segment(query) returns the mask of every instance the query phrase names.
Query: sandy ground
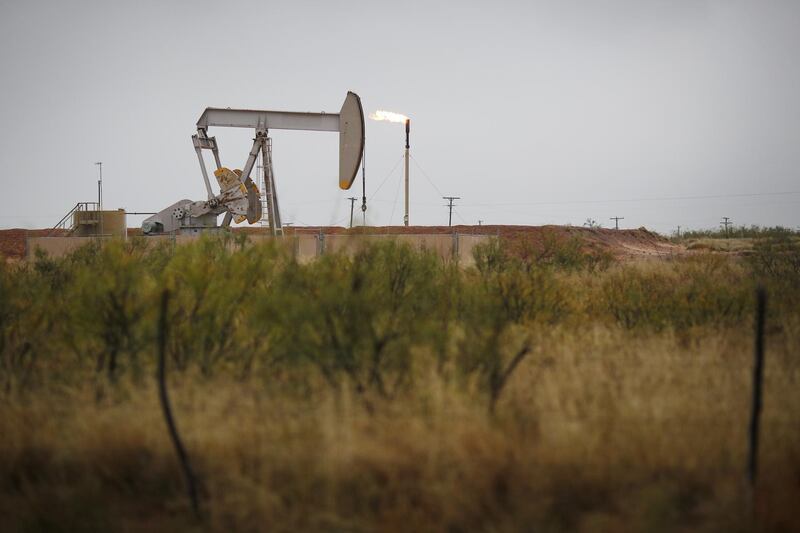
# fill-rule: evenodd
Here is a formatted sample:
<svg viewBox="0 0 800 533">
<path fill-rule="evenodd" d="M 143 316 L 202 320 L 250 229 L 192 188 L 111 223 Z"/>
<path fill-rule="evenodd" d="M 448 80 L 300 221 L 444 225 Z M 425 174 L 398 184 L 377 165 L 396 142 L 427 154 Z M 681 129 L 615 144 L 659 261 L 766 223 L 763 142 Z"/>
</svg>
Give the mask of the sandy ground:
<svg viewBox="0 0 800 533">
<path fill-rule="evenodd" d="M 326 234 L 364 233 L 375 234 L 445 234 L 449 233 L 495 235 L 501 238 L 517 239 L 521 238 L 540 241 L 551 235 L 569 238 L 578 237 L 591 249 L 608 251 L 620 259 L 669 256 L 687 253 L 683 246 L 672 243 L 665 238 L 644 228 L 629 230 L 615 230 L 603 228 L 591 228 L 568 226 L 525 226 L 493 225 L 471 226 L 459 225 L 454 227 L 440 226 L 391 226 L 348 229 L 336 226 L 302 227 L 294 227 L 286 228 L 286 234 L 315 234 L 321 231 Z M 26 238 L 46 236 L 53 231 L 53 235 L 64 235 L 63 229 L 55 231 L 48 229 L 31 230 L 21 229 L 0 230 L 0 253 L 6 260 L 18 260 L 24 258 Z M 234 229 L 236 233 L 257 234 L 266 232 L 265 228 L 243 227 Z M 139 228 L 129 228 L 128 234 L 132 236 L 140 234 Z"/>
</svg>

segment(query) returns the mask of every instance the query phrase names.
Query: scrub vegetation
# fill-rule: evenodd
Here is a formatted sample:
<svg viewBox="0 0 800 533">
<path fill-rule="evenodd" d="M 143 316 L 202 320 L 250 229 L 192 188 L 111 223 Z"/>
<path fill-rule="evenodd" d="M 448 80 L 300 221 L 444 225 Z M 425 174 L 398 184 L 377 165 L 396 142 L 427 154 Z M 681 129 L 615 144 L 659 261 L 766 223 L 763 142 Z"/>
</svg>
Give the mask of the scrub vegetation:
<svg viewBox="0 0 800 533">
<path fill-rule="evenodd" d="M 330 255 L 302 264 L 282 245 L 248 245 L 243 237 L 206 238 L 180 247 L 137 240 L 85 247 L 59 260 L 41 256 L 29 263 L 0 264 L 0 512 L 4 530 L 35 531 L 581 531 L 790 531 L 800 528 L 796 507 L 800 491 L 800 248 L 793 234 L 754 234 L 752 252 L 746 255 L 705 252 L 662 259 L 620 262 L 569 239 L 493 241 L 477 250 L 474 265 L 467 268 L 391 241 L 366 247 L 351 255 Z M 765 390 L 759 477 L 752 514 L 748 510 L 744 476 L 751 388 L 754 294 L 757 285 L 768 289 Z M 159 407 L 155 376 L 160 299 L 169 291 L 166 344 L 169 387 L 176 421 L 200 484 L 202 519 L 192 518 L 183 478 Z"/>
<path fill-rule="evenodd" d="M 709 251 L 735 253 L 745 255 L 755 252 L 757 247 L 763 247 L 765 243 L 774 246 L 781 243 L 789 243 L 800 244 L 800 235 L 795 231 L 784 227 L 734 226 L 726 230 L 721 228 L 714 230 L 692 230 L 684 232 L 680 235 L 674 234 L 671 239 L 675 243 L 684 244 L 688 250 L 697 251 Z"/>
</svg>

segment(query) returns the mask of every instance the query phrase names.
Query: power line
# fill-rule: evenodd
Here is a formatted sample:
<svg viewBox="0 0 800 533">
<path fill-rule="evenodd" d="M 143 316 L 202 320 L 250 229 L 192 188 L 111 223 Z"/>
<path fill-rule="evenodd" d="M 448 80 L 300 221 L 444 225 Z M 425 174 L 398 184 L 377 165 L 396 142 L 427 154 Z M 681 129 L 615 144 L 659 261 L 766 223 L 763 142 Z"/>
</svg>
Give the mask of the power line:
<svg viewBox="0 0 800 533">
<path fill-rule="evenodd" d="M 331 226 L 337 226 L 341 223 L 345 222 L 347 219 L 347 215 L 344 216 L 334 221 L 329 224 Z"/>
<path fill-rule="evenodd" d="M 695 200 L 749 197 L 779 196 L 800 194 L 800 191 L 782 191 L 784 192 L 760 193 L 751 193 L 733 194 L 711 195 L 678 196 L 668 197 L 651 197 L 620 199 L 590 200 L 567 200 L 555 201 L 533 202 L 491 203 L 486 203 L 464 204 L 470 206 L 523 206 L 573 204 L 590 204 L 624 202 L 665 201 Z"/>
<path fill-rule="evenodd" d="M 405 180 L 401 179 L 399 181 L 398 179 L 396 191 L 394 199 L 392 203 L 392 209 L 389 220 L 389 225 L 391 225 L 396 207 L 398 196 L 399 198 L 400 186 L 404 181 Z"/>
<path fill-rule="evenodd" d="M 457 216 L 461 221 L 464 225 L 469 225 L 467 221 L 464 218 L 459 212 L 458 210 L 454 208 L 453 210 Z"/>
<path fill-rule="evenodd" d="M 430 177 L 421 166 L 414 156 L 410 155 L 411 158 L 419 169 L 428 182 L 433 186 L 437 193 L 444 197 L 444 196 L 440 189 L 436 185 Z"/>
<path fill-rule="evenodd" d="M 402 155 L 397 161 L 392 169 L 383 180 L 375 191 L 371 195 L 369 198 L 371 200 L 375 199 L 374 198 L 388 180 L 394 173 L 403 159 Z"/>
<path fill-rule="evenodd" d="M 624 220 L 624 217 L 610 217 L 610 220 L 614 220 L 615 222 L 615 230 L 619 230 L 619 228 L 618 224 L 619 220 Z"/>
</svg>

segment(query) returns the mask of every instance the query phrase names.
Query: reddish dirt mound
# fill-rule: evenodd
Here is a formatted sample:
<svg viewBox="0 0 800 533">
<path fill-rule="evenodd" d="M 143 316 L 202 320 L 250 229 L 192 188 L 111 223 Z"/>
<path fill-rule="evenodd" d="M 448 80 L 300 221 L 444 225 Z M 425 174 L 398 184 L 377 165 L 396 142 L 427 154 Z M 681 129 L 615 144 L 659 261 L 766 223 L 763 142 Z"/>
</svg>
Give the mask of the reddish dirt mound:
<svg viewBox="0 0 800 533">
<path fill-rule="evenodd" d="M 14 228 L 16 229 L 0 230 L 0 257 L 7 259 L 17 260 L 25 257 L 26 247 L 26 239 L 29 237 L 43 237 L 52 234 L 54 236 L 60 236 L 66 233 L 64 230 L 41 229 L 31 230 Z"/>
<path fill-rule="evenodd" d="M 286 234 L 315 234 L 321 232 L 328 234 L 445 234 L 451 233 L 492 235 L 511 240 L 523 239 L 535 243 L 540 243 L 549 238 L 578 238 L 591 250 L 608 252 L 619 258 L 631 258 L 672 255 L 684 253 L 684 247 L 672 243 L 662 236 L 642 228 L 631 230 L 619 230 L 565 226 L 518 226 L 496 225 L 468 226 L 461 225 L 452 227 L 442 226 L 397 226 L 345 228 L 336 226 L 302 227 L 286 227 Z M 13 229 L 0 231 L 0 255 L 12 259 L 22 259 L 25 254 L 25 241 L 28 236 L 47 236 L 53 230 L 34 230 Z M 264 234 L 268 230 L 258 227 L 233 228 L 235 233 L 256 234 Z M 138 228 L 129 228 L 128 232 L 130 236 L 142 234 Z"/>
<path fill-rule="evenodd" d="M 582 241 L 587 248 L 598 251 L 606 251 L 619 258 L 632 258 L 646 256 L 663 256 L 684 253 L 684 248 L 655 233 L 643 228 L 631 230 L 618 230 L 555 225 L 539 226 L 486 225 L 476 226 L 456 225 L 451 227 L 443 226 L 396 226 L 357 228 L 329 227 L 323 226 L 317 227 L 287 228 L 287 234 L 317 233 L 321 231 L 326 234 L 366 233 L 371 234 L 447 234 L 451 233 L 468 234 L 495 235 L 503 239 L 516 240 L 522 239 L 538 244 L 549 238 L 565 239 L 576 238 Z M 259 228 L 239 228 L 246 233 L 259 233 L 265 230 Z"/>
</svg>

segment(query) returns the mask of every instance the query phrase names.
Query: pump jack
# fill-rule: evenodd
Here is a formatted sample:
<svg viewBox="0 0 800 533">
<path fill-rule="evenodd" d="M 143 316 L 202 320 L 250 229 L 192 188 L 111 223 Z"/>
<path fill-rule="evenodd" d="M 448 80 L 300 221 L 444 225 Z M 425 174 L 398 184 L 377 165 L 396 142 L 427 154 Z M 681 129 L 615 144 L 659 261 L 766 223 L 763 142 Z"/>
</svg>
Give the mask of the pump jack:
<svg viewBox="0 0 800 533">
<path fill-rule="evenodd" d="M 363 110 L 359 95 L 349 91 L 339 113 L 316 113 L 217 108 L 207 108 L 197 122 L 197 134 L 192 136 L 208 198 L 204 201 L 180 200 L 143 221 L 142 226 L 143 234 L 195 233 L 219 229 L 216 218 L 224 213 L 222 227 L 229 227 L 232 221 L 238 223 L 246 221 L 252 225 L 262 218 L 261 192 L 250 176 L 260 152 L 264 162 L 265 203 L 271 235 L 282 235 L 283 232 L 272 166 L 270 129 L 277 129 L 339 132 L 339 188 L 346 190 L 350 188 L 357 174 L 363 153 L 365 139 Z M 208 136 L 209 127 L 227 127 L 250 128 L 255 131 L 253 144 L 243 168 L 232 170 L 222 166 L 216 137 Z M 213 192 L 203 156 L 202 150 L 211 150 L 216 168 L 214 174 L 220 189 L 219 195 Z"/>
</svg>

